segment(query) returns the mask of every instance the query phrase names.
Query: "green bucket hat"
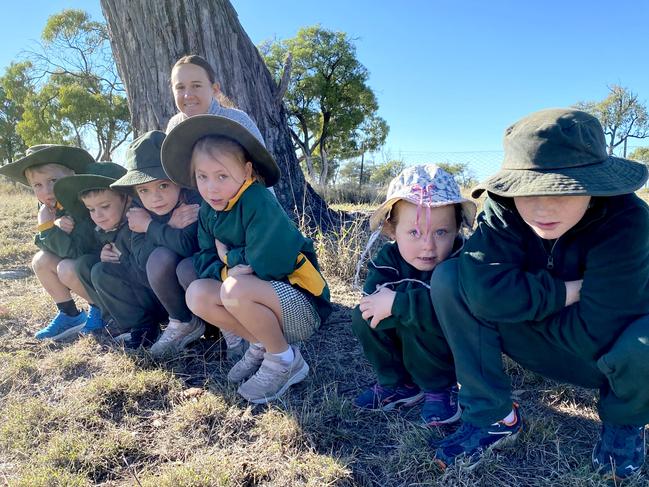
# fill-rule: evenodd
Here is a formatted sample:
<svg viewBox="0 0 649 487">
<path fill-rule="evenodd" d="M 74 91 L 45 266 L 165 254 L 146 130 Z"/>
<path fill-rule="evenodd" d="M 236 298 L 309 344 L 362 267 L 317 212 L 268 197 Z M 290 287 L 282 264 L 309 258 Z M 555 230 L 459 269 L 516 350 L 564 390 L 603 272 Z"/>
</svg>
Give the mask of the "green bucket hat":
<svg viewBox="0 0 649 487">
<path fill-rule="evenodd" d="M 83 218 L 89 213 L 85 206 L 79 198 L 79 194 L 86 191 L 96 189 L 109 189 L 110 185 L 126 173 L 126 169 L 121 165 L 111 162 L 96 162 L 87 166 L 84 174 L 80 174 L 63 178 L 57 181 L 54 186 L 54 192 L 58 202 L 75 218 Z"/>
<path fill-rule="evenodd" d="M 267 187 L 275 185 L 280 180 L 280 170 L 274 159 L 265 147 L 262 141 L 240 124 L 230 118 L 207 114 L 193 116 L 183 121 L 171 130 L 164 141 L 161 154 L 163 168 L 171 180 L 184 187 L 195 187 L 195 182 L 190 170 L 190 164 L 193 147 L 196 142 L 203 137 L 208 135 L 223 136 L 238 142 L 247 152 L 256 171 L 262 176 Z"/>
<path fill-rule="evenodd" d="M 162 167 L 160 154 L 163 142 L 165 138 L 165 133 L 161 131 L 151 131 L 142 135 L 133 141 L 129 146 L 126 152 L 126 167 L 128 171 L 125 175 L 113 183 L 111 187 L 115 188 L 122 187 L 126 188 L 160 179 L 168 179 L 167 175 Z"/>
<path fill-rule="evenodd" d="M 12 163 L 0 167 L 0 174 L 29 187 L 29 184 L 25 175 L 25 170 L 30 167 L 54 163 L 67 167 L 78 173 L 83 172 L 87 165 L 95 162 L 94 158 L 85 150 L 77 147 L 51 144 L 43 144 L 33 146 L 27 149 L 24 157 Z"/>
<path fill-rule="evenodd" d="M 500 171 L 471 190 L 475 199 L 485 190 L 503 197 L 580 195 L 601 196 L 612 196 L 631 193 L 643 186 L 649 176 L 647 166 L 634 161 L 608 155 L 603 130 L 597 118 L 585 112 L 573 109 L 548 109 L 533 113 L 523 118 L 507 129 L 504 136 L 504 160 Z"/>
</svg>

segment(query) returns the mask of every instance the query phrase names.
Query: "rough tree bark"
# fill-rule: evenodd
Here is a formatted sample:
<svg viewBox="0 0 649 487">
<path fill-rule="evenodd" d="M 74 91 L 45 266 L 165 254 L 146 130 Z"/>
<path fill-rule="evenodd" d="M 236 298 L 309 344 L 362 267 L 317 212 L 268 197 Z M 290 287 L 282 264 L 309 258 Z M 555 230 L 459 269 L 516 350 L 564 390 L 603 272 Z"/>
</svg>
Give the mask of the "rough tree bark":
<svg viewBox="0 0 649 487">
<path fill-rule="evenodd" d="M 101 0 L 101 7 L 108 24 L 111 44 L 118 70 L 125 86 L 135 134 L 154 129 L 164 129 L 169 118 L 176 112 L 170 85 L 170 71 L 176 60 L 185 54 L 199 54 L 205 57 L 215 69 L 222 91 L 241 109 L 247 112 L 257 124 L 270 151 L 277 160 L 283 177 L 274 188 L 278 199 L 289 215 L 328 230 L 336 227 L 340 216 L 331 211 L 306 181 L 298 163 L 291 139 L 283 103 L 277 99 L 279 89 L 270 74 L 256 48 L 240 25 L 236 12 L 228 0 Z"/>
</svg>

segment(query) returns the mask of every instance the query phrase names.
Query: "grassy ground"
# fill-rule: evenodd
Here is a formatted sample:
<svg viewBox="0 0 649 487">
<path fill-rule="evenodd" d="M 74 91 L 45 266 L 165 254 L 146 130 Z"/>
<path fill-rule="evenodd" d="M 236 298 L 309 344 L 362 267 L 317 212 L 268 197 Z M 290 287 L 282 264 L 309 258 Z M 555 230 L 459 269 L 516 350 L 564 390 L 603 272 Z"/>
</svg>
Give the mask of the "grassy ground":
<svg viewBox="0 0 649 487">
<path fill-rule="evenodd" d="M 605 486 L 590 470 L 590 452 L 599 432 L 593 392 L 550 382 L 508 363 L 513 380 L 515 397 L 522 403 L 528 424 L 518 446 L 490 456 L 474 473 L 455 467 L 442 474 L 433 466 L 427 440 L 448 433 L 451 429 L 429 431 L 417 426 L 417 409 L 393 414 L 359 412 L 350 405 L 351 398 L 372 381 L 372 374 L 350 330 L 349 313 L 359 296 L 349 288 L 350 264 L 362 240 L 352 228 L 337 241 L 318 240 L 332 288 L 336 312 L 302 350 L 313 371 L 306 381 L 292 388 L 283 400 L 270 405 L 251 407 L 224 381 L 228 368 L 213 342 L 202 341 L 176 360 L 155 364 L 145 352 L 127 352 L 113 345 L 86 338 L 67 344 L 39 343 L 31 337 L 53 314 L 53 307 L 31 273 L 22 278 L 0 281 L 0 483 L 19 486 L 266 486 L 549 486 Z M 0 187 L 0 271 L 26 272 L 35 249 L 32 243 L 35 207 L 30 196 L 5 186 Z M 627 485 L 647 485 L 642 478 Z"/>
</svg>

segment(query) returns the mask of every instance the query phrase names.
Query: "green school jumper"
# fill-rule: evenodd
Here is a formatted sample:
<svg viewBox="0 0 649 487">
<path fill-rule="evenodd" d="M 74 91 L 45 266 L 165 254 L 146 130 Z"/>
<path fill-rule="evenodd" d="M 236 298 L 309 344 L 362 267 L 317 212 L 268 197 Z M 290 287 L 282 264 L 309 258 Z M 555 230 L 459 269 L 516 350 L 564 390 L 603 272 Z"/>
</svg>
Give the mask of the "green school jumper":
<svg viewBox="0 0 649 487">
<path fill-rule="evenodd" d="M 415 382 L 423 391 L 437 391 L 456 384 L 455 370 L 451 350 L 444 337 L 430 299 L 429 290 L 426 286 L 430 280 L 433 271 L 420 271 L 409 264 L 401 257 L 396 243 L 392 242 L 384 245 L 368 266 L 368 274 L 364 286 L 364 291 L 369 294 L 373 293 L 378 285 L 410 278 L 420 282 L 406 281 L 387 287 L 396 292 L 392 308 L 392 315 L 384 319 L 373 330 L 369 325 L 369 321 L 363 318 L 358 305 L 352 310 L 352 328 L 361 343 L 365 355 L 376 373 L 379 385 L 386 387 L 394 387 Z"/>
<path fill-rule="evenodd" d="M 39 226 L 39 230 L 34 239 L 35 244 L 42 250 L 49 252 L 63 259 L 75 259 L 84 254 L 95 252 L 101 248 L 101 244 L 95 238 L 93 229 L 95 225 L 89 217 L 88 217 L 81 219 L 75 219 L 74 228 L 70 234 L 63 231 L 52 222 L 48 222 Z M 69 216 L 67 212 L 57 205 L 56 218 L 65 216 Z"/>
<path fill-rule="evenodd" d="M 114 243 L 121 253 L 119 263 L 100 262 L 97 256 L 84 256 L 77 265 L 78 274 L 87 291 L 94 290 L 91 296 L 100 306 L 105 316 L 111 315 L 117 323 L 116 331 L 122 333 L 140 329 L 157 329 L 158 325 L 166 316 L 164 309 L 149 286 L 145 270 L 137 263 L 136 254 L 143 258 L 156 248 L 151 242 L 140 242 L 133 246 L 132 233 L 128 226 L 128 222 L 124 219 L 117 229 L 106 232 L 96 227 L 95 233 L 102 246 L 108 243 Z"/>
<path fill-rule="evenodd" d="M 503 370 L 501 351 L 526 368 L 552 379 L 601 390 L 598 408 L 602 420 L 619 425 L 643 425 L 649 420 L 649 207 L 633 194 L 612 197 L 594 199 L 581 221 L 557 240 L 547 241 L 540 238 L 520 218 L 511 199 L 490 195 L 478 220 L 477 230 L 467 243 L 458 262 L 443 263 L 435 272 L 431 284 L 431 295 L 443 329 L 454 353 L 464 420 L 483 427 L 505 417 L 511 409 L 511 384 Z M 579 302 L 566 307 L 564 281 L 583 279 Z"/>
<path fill-rule="evenodd" d="M 284 281 L 301 290 L 310 299 L 323 323 L 331 311 L 328 285 L 320 273 L 312 241 L 304 236 L 289 219 L 275 198 L 261 183 L 248 180 L 223 211 L 215 211 L 206 202 L 202 203 L 199 213 L 198 239 L 200 251 L 194 255 L 194 265 L 198 278 L 208 278 L 223 281 L 227 276 L 227 270 L 239 264 L 250 265 L 259 279 Z M 215 247 L 215 237 L 229 248 L 226 258 L 227 264 L 221 262 Z"/>
</svg>

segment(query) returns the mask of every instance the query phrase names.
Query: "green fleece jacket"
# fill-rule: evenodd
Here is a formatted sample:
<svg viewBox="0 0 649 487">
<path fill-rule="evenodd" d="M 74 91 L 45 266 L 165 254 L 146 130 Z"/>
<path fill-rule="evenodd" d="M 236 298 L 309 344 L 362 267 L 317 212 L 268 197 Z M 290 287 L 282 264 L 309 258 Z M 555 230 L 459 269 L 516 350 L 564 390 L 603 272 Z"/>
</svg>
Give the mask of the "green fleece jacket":
<svg viewBox="0 0 649 487">
<path fill-rule="evenodd" d="M 42 250 L 47 251 L 63 259 L 75 259 L 84 254 L 96 252 L 100 250 L 101 246 L 100 242 L 95 238 L 94 225 L 90 217 L 79 219 L 75 219 L 75 224 L 72 232 L 68 234 L 53 224 L 42 225 L 47 228 L 44 228 L 35 235 L 34 243 Z M 56 212 L 56 219 L 65 216 L 69 216 L 65 210 L 59 208 Z"/>
<path fill-rule="evenodd" d="M 554 242 L 543 240 L 521 219 L 510 198 L 502 198 L 490 194 L 478 219 L 477 229 L 465 246 L 459 261 L 460 289 L 472 313 L 484 321 L 519 326 L 533 326 L 569 351 L 588 360 L 596 359 L 609 348 L 626 326 L 649 310 L 649 207 L 634 194 L 592 199 L 590 207 L 580 222 Z M 583 279 L 579 302 L 565 307 L 566 293 L 564 281 Z"/>
<path fill-rule="evenodd" d="M 198 249 L 197 231 L 198 227 L 198 221 L 181 229 L 172 228 L 168 224 L 174 211 L 172 211 L 165 215 L 159 215 L 149 212 L 152 219 L 145 233 L 132 232 L 132 245 L 134 256 L 138 266 L 145 270 L 147 261 L 152 251 L 157 247 L 165 247 L 182 257 L 191 257 Z M 183 189 L 180 195 L 179 201 L 188 204 L 201 204 L 202 200 L 199 194 L 194 191 Z M 139 200 L 134 200 L 133 206 L 143 208 L 143 206 Z"/>
<path fill-rule="evenodd" d="M 119 263 L 124 266 L 128 267 L 132 275 L 141 283 L 148 285 L 148 280 L 146 276 L 146 267 L 139 265 L 137 255 L 145 256 L 150 254 L 156 246 L 144 240 L 133 243 L 133 233 L 128 226 L 128 222 L 125 217 L 116 229 L 109 231 L 105 231 L 97 227 L 95 229 L 96 235 L 102 246 L 108 243 L 114 243 L 120 253 Z"/>
<path fill-rule="evenodd" d="M 328 286 L 320 273 L 312 241 L 301 234 L 288 217 L 272 194 L 259 181 L 249 185 L 245 184 L 237 195 L 231 200 L 226 210 L 216 211 L 203 201 L 199 214 L 198 237 L 200 251 L 194 255 L 194 265 L 199 278 L 223 279 L 224 267 L 231 268 L 239 264 L 251 266 L 256 276 L 263 280 L 275 280 L 288 282 L 304 291 L 314 298 L 313 302 L 322 320 L 326 319 L 331 310 Z M 227 265 L 220 260 L 215 245 L 215 238 L 227 246 L 229 250 L 226 257 Z M 296 279 L 295 274 L 304 272 L 301 279 Z M 318 295 L 311 292 L 314 284 L 317 288 Z"/>
<path fill-rule="evenodd" d="M 399 327 L 404 327 L 416 328 L 422 331 L 429 329 L 431 324 L 438 321 L 431 302 L 430 292 L 428 287 L 433 271 L 421 271 L 410 265 L 402 258 L 396 242 L 387 242 L 368 265 L 368 272 L 363 291 L 369 294 L 374 293 L 379 285 L 405 280 L 396 284 L 391 284 L 387 287 L 396 293 L 390 316 L 382 320 L 377 326 L 377 330 Z M 461 240 L 457 239 L 453 248 L 458 249 L 463 245 Z"/>
</svg>

